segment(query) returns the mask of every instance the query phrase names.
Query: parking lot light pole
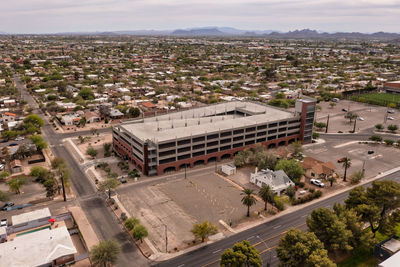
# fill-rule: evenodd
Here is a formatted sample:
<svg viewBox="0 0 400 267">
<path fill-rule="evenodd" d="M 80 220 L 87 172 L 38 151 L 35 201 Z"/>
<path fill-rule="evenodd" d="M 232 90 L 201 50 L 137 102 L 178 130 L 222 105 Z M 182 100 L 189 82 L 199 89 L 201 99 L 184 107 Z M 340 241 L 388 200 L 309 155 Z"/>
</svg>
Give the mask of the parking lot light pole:
<svg viewBox="0 0 400 267">
<path fill-rule="evenodd" d="M 266 266 L 269 267 L 270 267 L 271 257 L 271 250 L 269 246 L 267 245 L 265 241 L 261 239 L 259 235 L 257 235 L 256 238 L 258 238 L 265 246 L 268 251 L 269 257 L 268 261 Z"/>
</svg>

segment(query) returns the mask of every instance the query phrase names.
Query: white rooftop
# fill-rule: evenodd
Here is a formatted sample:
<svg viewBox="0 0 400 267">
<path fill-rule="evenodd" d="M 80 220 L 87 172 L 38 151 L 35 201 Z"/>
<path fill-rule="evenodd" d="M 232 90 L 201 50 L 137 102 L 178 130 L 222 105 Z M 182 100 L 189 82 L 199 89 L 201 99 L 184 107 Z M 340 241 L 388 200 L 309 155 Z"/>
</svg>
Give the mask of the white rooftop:
<svg viewBox="0 0 400 267">
<path fill-rule="evenodd" d="M 379 264 L 378 267 L 396 267 L 400 266 L 400 252 L 397 252 L 387 259 Z"/>
<path fill-rule="evenodd" d="M 36 210 L 29 212 L 17 215 L 12 216 L 11 220 L 13 225 L 16 225 L 29 222 L 30 221 L 36 220 L 48 217 L 52 216 L 51 215 L 49 208 L 43 208 L 45 209 Z"/>
<path fill-rule="evenodd" d="M 40 266 L 52 262 L 52 261 L 61 257 L 77 253 L 77 251 L 73 244 L 72 240 L 66 227 L 62 227 L 53 229 L 46 229 L 24 235 L 18 236 L 11 241 L 0 244 L 0 267 L 29 267 Z"/>
<path fill-rule="evenodd" d="M 269 122 L 282 120 L 294 117 L 294 113 L 282 110 L 271 106 L 250 102 L 232 101 L 209 106 L 191 109 L 183 111 L 166 114 L 154 117 L 145 118 L 142 122 L 133 122 L 122 124 L 119 126 L 144 141 L 149 139 L 155 142 L 161 142 L 177 138 L 200 135 L 207 133 L 211 133 L 229 129 L 254 125 Z M 236 110 L 248 114 L 248 116 L 224 114 Z"/>
</svg>

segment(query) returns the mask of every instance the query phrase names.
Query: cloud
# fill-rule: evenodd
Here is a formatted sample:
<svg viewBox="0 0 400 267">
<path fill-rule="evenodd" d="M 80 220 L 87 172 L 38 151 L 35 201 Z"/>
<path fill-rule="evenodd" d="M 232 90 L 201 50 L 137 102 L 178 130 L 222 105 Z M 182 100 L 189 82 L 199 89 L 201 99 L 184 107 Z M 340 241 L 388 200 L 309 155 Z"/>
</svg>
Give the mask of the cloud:
<svg viewBox="0 0 400 267">
<path fill-rule="evenodd" d="M 303 0 L 200 0 L 78 0 L 2 0 L 0 31 L 23 33 L 36 33 L 77 31 L 155 29 L 167 29 L 196 27 L 213 25 L 222 26 L 230 26 L 246 29 L 263 29 L 286 30 L 309 28 L 328 31 L 354 31 L 371 32 L 380 30 L 394 32 L 399 31 L 400 1 L 392 0 Z"/>
</svg>

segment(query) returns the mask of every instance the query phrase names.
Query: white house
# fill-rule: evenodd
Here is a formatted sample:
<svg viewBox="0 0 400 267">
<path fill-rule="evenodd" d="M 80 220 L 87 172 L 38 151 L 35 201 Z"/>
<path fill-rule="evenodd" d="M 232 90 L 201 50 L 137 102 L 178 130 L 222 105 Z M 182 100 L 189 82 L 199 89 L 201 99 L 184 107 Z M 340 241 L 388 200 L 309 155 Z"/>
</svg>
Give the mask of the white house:
<svg viewBox="0 0 400 267">
<path fill-rule="evenodd" d="M 261 187 L 264 185 L 268 185 L 274 193 L 278 195 L 278 196 L 285 191 L 288 187 L 293 186 L 295 185 L 286 174 L 283 170 L 273 171 L 268 169 L 264 170 L 262 170 L 258 172 L 256 167 L 256 169 L 255 173 L 252 173 L 250 177 L 250 182 L 257 185 L 257 186 Z"/>
</svg>

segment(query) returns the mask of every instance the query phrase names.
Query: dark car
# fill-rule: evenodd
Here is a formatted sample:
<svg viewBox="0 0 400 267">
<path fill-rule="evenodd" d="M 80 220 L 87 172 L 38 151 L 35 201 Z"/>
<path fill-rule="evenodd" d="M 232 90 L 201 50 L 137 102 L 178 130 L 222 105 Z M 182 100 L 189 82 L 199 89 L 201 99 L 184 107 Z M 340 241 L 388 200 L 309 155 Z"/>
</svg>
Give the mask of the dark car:
<svg viewBox="0 0 400 267">
<path fill-rule="evenodd" d="M 2 210 L 7 210 L 7 208 L 14 206 L 14 203 L 13 202 L 9 202 L 5 204 L 4 205 L 2 208 Z"/>
<path fill-rule="evenodd" d="M 336 162 L 341 163 L 344 161 L 344 158 L 339 158 L 341 159 L 337 159 L 339 160 Z"/>
<path fill-rule="evenodd" d="M 369 154 L 373 154 L 375 152 L 372 150 L 368 150 L 367 154 L 368 153 Z"/>
<path fill-rule="evenodd" d="M 18 146 L 18 144 L 16 143 L 11 143 L 7 146 Z"/>
<path fill-rule="evenodd" d="M 349 111 L 345 108 L 343 108 L 342 110 L 343 112 L 347 112 Z"/>
<path fill-rule="evenodd" d="M 2 139 L 1 138 L 0 143 L 5 143 L 9 141 L 9 139 Z"/>
</svg>

